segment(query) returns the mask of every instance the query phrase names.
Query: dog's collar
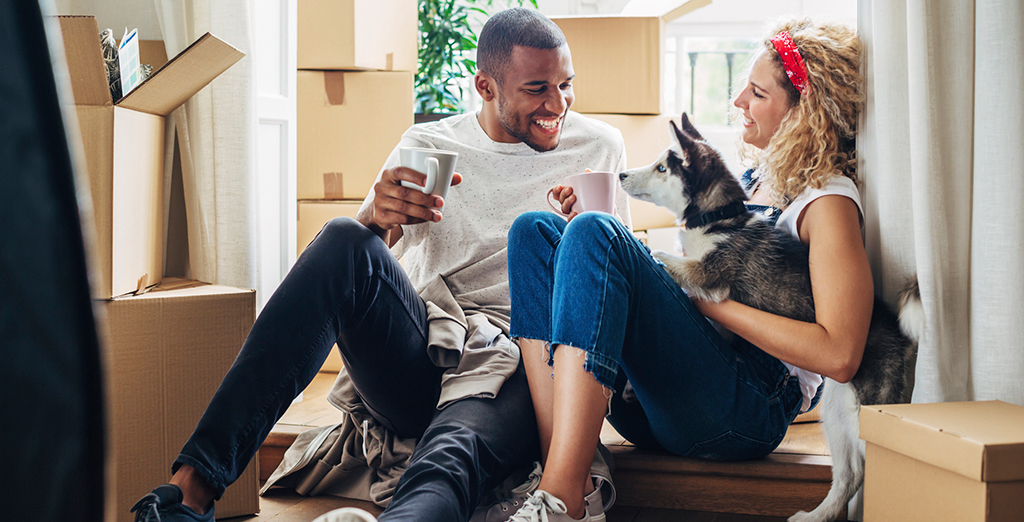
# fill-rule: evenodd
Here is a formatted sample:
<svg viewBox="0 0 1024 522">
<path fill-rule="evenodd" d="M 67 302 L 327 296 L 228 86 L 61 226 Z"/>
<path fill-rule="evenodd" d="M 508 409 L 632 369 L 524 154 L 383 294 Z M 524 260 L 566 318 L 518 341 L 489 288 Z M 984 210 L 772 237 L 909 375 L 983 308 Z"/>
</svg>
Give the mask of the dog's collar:
<svg viewBox="0 0 1024 522">
<path fill-rule="evenodd" d="M 685 227 L 689 229 L 706 226 L 714 222 L 738 216 L 748 211 L 745 205 L 742 201 L 736 201 L 724 207 L 711 211 L 698 214 L 685 220 Z"/>
</svg>

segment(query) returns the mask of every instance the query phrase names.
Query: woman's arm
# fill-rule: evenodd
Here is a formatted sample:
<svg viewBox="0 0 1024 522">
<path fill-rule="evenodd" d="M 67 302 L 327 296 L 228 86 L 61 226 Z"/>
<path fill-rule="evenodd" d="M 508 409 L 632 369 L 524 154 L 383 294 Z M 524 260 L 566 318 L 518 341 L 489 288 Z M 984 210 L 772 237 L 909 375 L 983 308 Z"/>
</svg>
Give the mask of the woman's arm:
<svg viewBox="0 0 1024 522">
<path fill-rule="evenodd" d="M 861 237 L 859 212 L 855 203 L 847 197 L 834 195 L 819 198 L 808 205 L 798 226 L 801 241 L 808 245 L 810 272 L 815 307 L 816 323 L 808 323 L 775 315 L 729 300 L 718 303 L 695 301 L 703 314 L 777 358 L 801 368 L 821 374 L 840 382 L 848 382 L 855 374 L 860 364 L 867 337 L 873 306 L 873 280 Z"/>
</svg>

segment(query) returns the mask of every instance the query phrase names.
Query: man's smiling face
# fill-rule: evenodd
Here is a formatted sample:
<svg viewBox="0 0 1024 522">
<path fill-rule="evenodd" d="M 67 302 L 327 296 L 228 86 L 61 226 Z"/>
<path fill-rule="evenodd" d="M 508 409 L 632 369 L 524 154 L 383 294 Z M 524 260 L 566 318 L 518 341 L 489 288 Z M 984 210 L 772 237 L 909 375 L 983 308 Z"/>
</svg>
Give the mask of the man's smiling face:
<svg viewBox="0 0 1024 522">
<path fill-rule="evenodd" d="M 568 45 L 552 49 L 537 49 L 519 46 L 513 48 L 510 64 L 498 89 L 497 97 L 498 107 L 498 119 L 502 129 L 509 139 L 497 139 L 497 141 L 520 141 L 540 152 L 550 151 L 557 147 L 565 117 L 574 100 L 572 81 L 574 74 Z"/>
</svg>

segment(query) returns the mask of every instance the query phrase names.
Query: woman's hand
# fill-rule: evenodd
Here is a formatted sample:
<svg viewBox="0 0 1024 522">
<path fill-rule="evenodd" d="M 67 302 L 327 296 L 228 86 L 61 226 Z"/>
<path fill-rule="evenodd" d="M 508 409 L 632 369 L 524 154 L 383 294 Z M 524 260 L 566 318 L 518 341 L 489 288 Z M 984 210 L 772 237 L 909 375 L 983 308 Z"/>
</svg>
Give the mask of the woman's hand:
<svg viewBox="0 0 1024 522">
<path fill-rule="evenodd" d="M 570 222 L 579 212 L 572 212 L 572 207 L 577 199 L 573 192 L 572 187 L 559 185 L 556 185 L 552 190 L 552 194 L 561 205 L 561 212 L 567 216 Z"/>
</svg>

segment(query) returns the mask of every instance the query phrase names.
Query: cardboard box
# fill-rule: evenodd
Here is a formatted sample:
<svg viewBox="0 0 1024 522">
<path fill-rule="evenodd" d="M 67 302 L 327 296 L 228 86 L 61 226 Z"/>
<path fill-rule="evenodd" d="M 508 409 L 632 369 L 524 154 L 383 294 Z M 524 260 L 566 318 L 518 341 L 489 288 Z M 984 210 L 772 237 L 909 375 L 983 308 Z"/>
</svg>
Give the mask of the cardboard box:
<svg viewBox="0 0 1024 522">
<path fill-rule="evenodd" d="M 298 71 L 297 130 L 297 199 L 361 199 L 365 198 L 385 161 L 404 133 L 413 123 L 413 74 L 408 72 Z"/>
<path fill-rule="evenodd" d="M 242 57 L 242 53 L 208 33 L 168 62 L 128 95 L 116 101 L 112 100 L 107 83 L 96 22 L 92 16 L 60 16 L 60 22 L 77 117 L 86 158 L 92 198 L 97 255 L 101 280 L 93 283 L 94 297 L 101 299 L 128 293 L 159 283 L 163 273 L 163 211 L 164 117 L 187 100 Z"/>
<path fill-rule="evenodd" d="M 632 2 L 624 8 L 622 15 L 552 17 L 553 21 L 562 29 L 570 48 L 576 77 L 574 82 L 576 97 L 573 109 L 579 112 L 639 114 L 662 114 L 663 52 L 664 24 L 687 13 L 711 3 L 711 0 L 676 0 L 678 1 Z"/>
<path fill-rule="evenodd" d="M 241 347 L 255 319 L 255 292 L 168 277 L 156 288 L 145 294 L 98 302 L 107 323 L 106 353 L 109 365 L 110 447 L 114 458 L 118 522 L 128 522 L 134 518 L 128 509 L 155 486 L 169 481 L 171 464 L 190 435 Z M 217 518 L 258 513 L 258 458 L 254 458 L 242 475 L 216 504 Z"/>
<path fill-rule="evenodd" d="M 299 0 L 297 20 L 298 28 L 298 69 L 416 71 L 418 48 L 418 8 L 415 0 Z"/>
<path fill-rule="evenodd" d="M 926 520 L 931 521 L 1024 521 L 1024 408 L 999 401 L 947 403 L 863 406 L 860 413 L 860 437 L 865 440 L 867 449 L 864 494 L 864 521 L 869 522 Z"/>
</svg>

